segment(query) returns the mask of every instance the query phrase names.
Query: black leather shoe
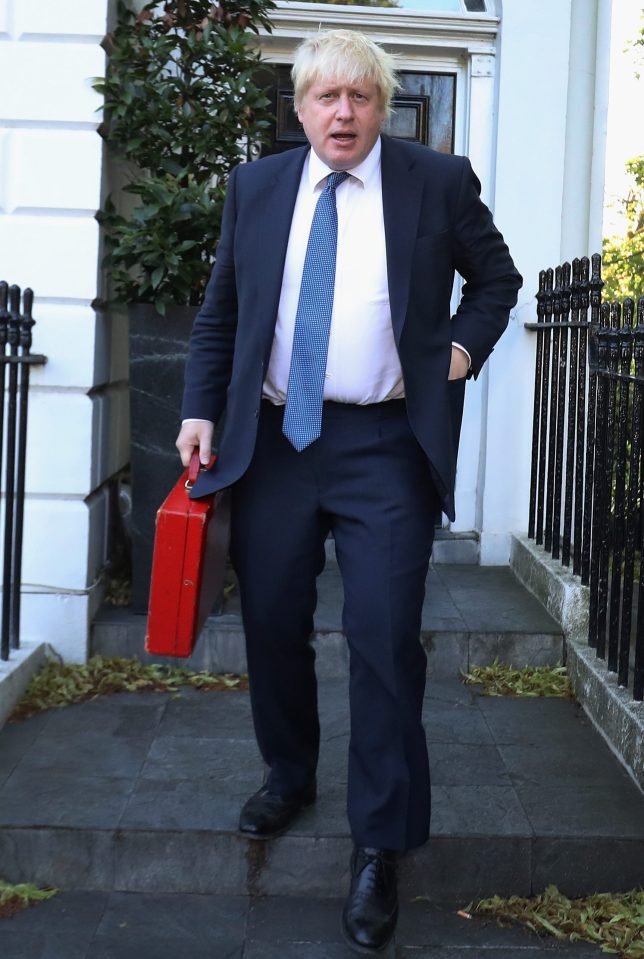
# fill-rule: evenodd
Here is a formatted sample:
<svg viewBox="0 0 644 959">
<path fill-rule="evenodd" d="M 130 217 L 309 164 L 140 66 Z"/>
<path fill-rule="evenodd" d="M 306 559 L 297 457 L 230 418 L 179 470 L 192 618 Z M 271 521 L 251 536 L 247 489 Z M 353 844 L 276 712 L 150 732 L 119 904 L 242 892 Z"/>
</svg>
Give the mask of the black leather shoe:
<svg viewBox="0 0 644 959">
<path fill-rule="evenodd" d="M 345 938 L 353 950 L 364 954 L 375 953 L 385 949 L 393 937 L 398 916 L 398 903 L 396 873 L 396 852 L 381 849 L 356 847 L 351 858 L 351 888 L 343 910 L 342 925 Z"/>
<path fill-rule="evenodd" d="M 263 785 L 244 805 L 240 814 L 239 831 L 249 838 L 266 839 L 279 835 L 289 827 L 301 810 L 312 804 L 316 798 L 316 784 L 314 780 L 309 787 L 303 791 L 287 798 L 271 793 L 267 785 Z"/>
</svg>

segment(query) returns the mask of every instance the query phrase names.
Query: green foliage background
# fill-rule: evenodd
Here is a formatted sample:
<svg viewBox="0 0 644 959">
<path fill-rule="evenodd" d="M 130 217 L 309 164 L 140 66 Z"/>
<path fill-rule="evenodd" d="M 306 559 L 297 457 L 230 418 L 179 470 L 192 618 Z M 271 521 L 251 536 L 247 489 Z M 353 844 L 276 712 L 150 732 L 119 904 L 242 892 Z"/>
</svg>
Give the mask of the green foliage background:
<svg viewBox="0 0 644 959">
<path fill-rule="evenodd" d="M 629 296 L 636 298 L 644 293 L 644 155 L 627 161 L 626 167 L 631 179 L 631 187 L 626 197 L 621 201 L 625 210 L 627 222 L 627 229 L 624 237 L 614 237 L 605 239 L 603 245 L 603 277 L 605 284 L 602 294 L 603 301 L 622 300 Z"/>
<path fill-rule="evenodd" d="M 605 238 L 603 245 L 603 276 L 605 283 L 602 295 L 603 301 L 620 300 L 630 296 L 636 299 L 644 293 L 644 156 L 637 156 L 627 162 L 626 168 L 629 175 L 630 185 L 627 194 L 620 202 L 624 209 L 627 225 L 625 236 Z M 640 7 L 641 26 L 636 36 L 629 44 L 636 54 L 636 65 L 635 76 L 641 80 L 639 69 L 644 62 L 644 7 Z"/>
<path fill-rule="evenodd" d="M 98 217 L 105 229 L 107 254 L 104 263 L 108 268 L 115 297 L 120 303 L 153 302 L 161 313 L 169 302 L 192 306 L 200 303 L 210 272 L 222 214 L 226 178 L 232 167 L 245 157 L 251 143 L 262 139 L 270 123 L 269 100 L 253 78 L 260 59 L 253 37 L 261 26 L 269 31 L 273 0 L 168 0 L 163 4 L 149 0 L 138 14 L 123 0 L 119 0 L 115 30 L 105 39 L 109 60 L 107 77 L 95 79 L 94 88 L 104 96 L 106 116 L 104 132 L 110 151 L 127 162 L 131 180 L 124 190 L 135 198 L 134 211 L 126 217 L 109 197 Z"/>
</svg>

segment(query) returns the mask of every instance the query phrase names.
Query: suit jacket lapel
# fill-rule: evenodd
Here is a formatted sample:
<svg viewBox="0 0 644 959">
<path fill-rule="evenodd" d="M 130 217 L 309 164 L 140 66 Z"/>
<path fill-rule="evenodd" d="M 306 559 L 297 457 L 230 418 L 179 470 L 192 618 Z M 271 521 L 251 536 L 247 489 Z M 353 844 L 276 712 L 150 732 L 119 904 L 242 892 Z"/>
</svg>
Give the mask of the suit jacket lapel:
<svg viewBox="0 0 644 959">
<path fill-rule="evenodd" d="M 421 176 L 414 168 L 414 160 L 402 146 L 391 138 L 383 135 L 381 161 L 383 208 L 386 247 L 389 296 L 395 342 L 399 343 L 405 319 L 409 297 L 411 267 L 421 203 L 423 184 Z"/>
<path fill-rule="evenodd" d="M 254 257 L 257 267 L 258 301 L 261 305 L 261 315 L 267 324 L 265 332 L 272 337 L 278 309 L 284 266 L 294 207 L 300 184 L 302 169 L 308 151 L 307 147 L 288 151 L 283 156 L 283 163 L 278 172 L 274 174 L 257 195 L 254 204 L 255 235 L 253 239 Z"/>
<path fill-rule="evenodd" d="M 414 168 L 414 160 L 401 144 L 383 135 L 381 161 L 383 206 L 390 304 L 395 341 L 398 345 L 403 328 L 409 296 L 411 266 L 421 202 L 423 185 L 422 178 Z M 254 243 L 259 301 L 262 305 L 261 313 L 266 322 L 265 335 L 272 338 L 278 308 L 285 259 L 294 207 L 300 183 L 303 166 L 309 146 L 283 153 L 283 163 L 257 195 L 254 206 L 257 226 Z"/>
</svg>

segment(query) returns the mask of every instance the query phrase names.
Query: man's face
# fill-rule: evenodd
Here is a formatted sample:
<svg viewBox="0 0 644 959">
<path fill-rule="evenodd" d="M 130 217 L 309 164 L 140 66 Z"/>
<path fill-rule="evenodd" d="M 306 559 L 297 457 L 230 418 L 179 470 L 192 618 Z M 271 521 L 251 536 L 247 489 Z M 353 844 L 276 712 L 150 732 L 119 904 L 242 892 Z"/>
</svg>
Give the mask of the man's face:
<svg viewBox="0 0 644 959">
<path fill-rule="evenodd" d="M 380 133 L 385 116 L 379 91 L 375 83 L 366 80 L 351 84 L 342 80 L 328 79 L 315 81 L 303 96 L 297 112 L 309 142 L 319 158 L 331 168 L 338 171 L 351 169 L 363 161 L 372 149 Z"/>
</svg>

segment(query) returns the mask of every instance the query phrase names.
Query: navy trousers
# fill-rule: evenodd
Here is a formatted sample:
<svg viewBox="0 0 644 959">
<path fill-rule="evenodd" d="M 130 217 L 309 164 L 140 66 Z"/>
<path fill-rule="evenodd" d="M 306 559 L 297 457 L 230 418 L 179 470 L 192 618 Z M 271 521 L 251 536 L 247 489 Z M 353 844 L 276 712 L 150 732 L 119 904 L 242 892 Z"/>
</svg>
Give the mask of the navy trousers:
<svg viewBox="0 0 644 959">
<path fill-rule="evenodd" d="M 281 432 L 283 408 L 262 402 L 255 452 L 250 467 L 232 489 L 231 556 L 239 581 L 247 650 L 252 711 L 259 749 L 269 769 L 270 790 L 285 796 L 300 791 L 315 776 L 320 736 L 313 648 L 310 642 L 317 596 L 315 579 L 325 565 L 324 541 L 331 529 L 344 587 L 343 627 L 349 644 L 351 722 L 348 767 L 348 817 L 355 844 L 403 851 L 425 843 L 429 833 L 430 785 L 426 740 L 421 718 L 427 658 L 419 640 L 421 613 L 438 503 L 426 458 L 409 427 L 404 400 L 363 406 L 324 403 L 321 437 L 302 453 L 296 452 Z"/>
</svg>

